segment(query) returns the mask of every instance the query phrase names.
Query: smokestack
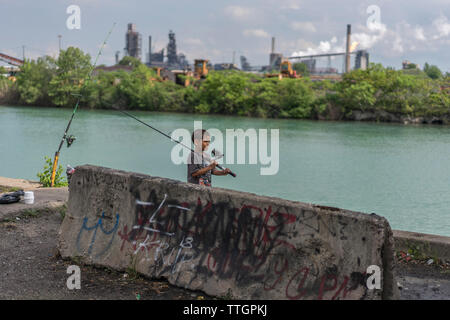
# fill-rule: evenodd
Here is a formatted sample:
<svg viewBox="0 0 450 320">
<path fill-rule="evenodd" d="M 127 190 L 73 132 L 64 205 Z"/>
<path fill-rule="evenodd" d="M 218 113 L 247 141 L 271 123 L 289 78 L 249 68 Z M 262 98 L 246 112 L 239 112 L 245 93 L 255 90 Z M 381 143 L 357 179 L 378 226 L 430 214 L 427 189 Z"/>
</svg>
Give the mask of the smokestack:
<svg viewBox="0 0 450 320">
<path fill-rule="evenodd" d="M 119 62 L 119 57 L 120 51 L 116 51 L 115 56 L 115 64 L 117 65 Z"/>
<path fill-rule="evenodd" d="M 346 50 L 346 54 L 345 71 L 346 73 L 350 72 L 350 55 L 351 37 L 351 26 L 349 23 L 347 26 L 347 37 Z"/>
<path fill-rule="evenodd" d="M 275 51 L 275 37 L 272 37 L 271 52 L 272 53 L 276 52 Z"/>
<path fill-rule="evenodd" d="M 150 65 L 151 63 L 151 58 L 152 50 L 151 46 L 152 42 L 152 38 L 153 37 L 149 36 L 149 54 L 148 61 Z"/>
</svg>

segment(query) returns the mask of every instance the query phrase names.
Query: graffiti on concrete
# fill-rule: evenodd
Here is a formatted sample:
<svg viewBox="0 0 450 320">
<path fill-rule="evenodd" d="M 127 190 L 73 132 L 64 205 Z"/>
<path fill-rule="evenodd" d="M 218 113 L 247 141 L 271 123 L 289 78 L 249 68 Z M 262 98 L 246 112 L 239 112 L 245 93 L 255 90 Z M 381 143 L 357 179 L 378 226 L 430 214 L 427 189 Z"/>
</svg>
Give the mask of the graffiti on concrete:
<svg viewBox="0 0 450 320">
<path fill-rule="evenodd" d="M 119 225 L 119 215 L 117 212 L 114 226 L 109 230 L 105 230 L 103 225 L 103 221 L 105 218 L 105 212 L 102 212 L 101 216 L 96 223 L 92 226 L 88 228 L 88 218 L 84 216 L 82 225 L 78 234 L 76 243 L 78 252 L 82 251 L 80 244 L 80 241 L 84 232 L 91 234 L 91 231 L 93 231 L 91 236 L 90 241 L 88 248 L 88 254 L 91 255 L 93 250 L 96 239 L 98 229 L 100 229 L 103 234 L 107 236 L 111 235 L 109 242 L 105 245 L 103 249 L 99 249 L 101 250 L 95 254 L 95 257 L 99 257 L 108 251 L 112 244 L 117 230 Z"/>
<path fill-rule="evenodd" d="M 154 191 L 144 200 L 136 193 L 136 203 L 135 222 L 130 228 L 125 224 L 118 233 L 121 240 L 120 250 L 131 250 L 143 261 L 152 261 L 151 266 L 159 276 L 168 273 L 172 274 L 184 271 L 195 271 L 191 281 L 200 276 L 214 276 L 220 279 L 234 279 L 239 286 L 257 281 L 262 283 L 265 291 L 283 288 L 287 299 L 301 299 L 307 294 L 315 293 L 317 299 L 322 299 L 326 293 L 331 294 L 333 299 L 345 298 L 351 290 L 355 289 L 364 282 L 364 273 L 355 272 L 350 275 L 340 275 L 332 267 L 324 274 L 319 272 L 320 268 L 311 261 L 301 260 L 293 265 L 289 264 L 290 257 L 297 254 L 298 249 L 291 239 L 313 239 L 316 234 L 323 231 L 334 237 L 339 236 L 342 230 L 333 230 L 313 210 L 303 210 L 298 214 L 289 213 L 287 208 L 260 207 L 252 205 L 243 205 L 236 208 L 225 202 L 214 203 L 210 200 L 205 203 L 199 198 L 195 204 L 169 199 L 166 193 L 161 200 Z M 297 228 L 301 223 L 302 229 Z"/>
</svg>

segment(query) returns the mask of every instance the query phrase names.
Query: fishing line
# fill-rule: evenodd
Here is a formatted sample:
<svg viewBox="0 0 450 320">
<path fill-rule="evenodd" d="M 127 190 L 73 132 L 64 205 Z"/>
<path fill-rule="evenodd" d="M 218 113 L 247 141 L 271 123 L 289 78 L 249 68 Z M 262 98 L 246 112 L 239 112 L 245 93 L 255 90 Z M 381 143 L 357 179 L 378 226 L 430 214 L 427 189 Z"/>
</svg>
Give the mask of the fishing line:
<svg viewBox="0 0 450 320">
<path fill-rule="evenodd" d="M 175 139 L 163 132 L 146 123 L 129 113 L 123 110 L 122 110 L 115 107 L 112 108 L 128 116 L 154 130 L 168 138 L 174 142 L 179 144 L 189 150 L 194 153 L 196 153 L 194 150 L 181 142 Z M 236 174 L 230 171 L 229 174 L 233 176 L 234 177 L 236 177 Z M 218 164 L 216 166 L 221 169 L 224 170 L 224 168 Z"/>
</svg>

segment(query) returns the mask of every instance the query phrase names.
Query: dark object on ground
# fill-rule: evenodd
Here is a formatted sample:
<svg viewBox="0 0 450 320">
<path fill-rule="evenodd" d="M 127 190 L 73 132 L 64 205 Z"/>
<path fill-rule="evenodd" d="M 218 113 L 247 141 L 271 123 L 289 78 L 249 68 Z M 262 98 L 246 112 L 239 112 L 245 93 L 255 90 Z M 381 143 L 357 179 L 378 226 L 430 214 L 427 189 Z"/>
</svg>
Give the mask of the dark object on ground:
<svg viewBox="0 0 450 320">
<path fill-rule="evenodd" d="M 22 190 L 20 190 L 15 192 L 4 194 L 4 195 L 0 197 L 0 204 L 8 204 L 15 203 L 20 201 L 20 196 L 24 196 L 24 191 Z"/>
</svg>

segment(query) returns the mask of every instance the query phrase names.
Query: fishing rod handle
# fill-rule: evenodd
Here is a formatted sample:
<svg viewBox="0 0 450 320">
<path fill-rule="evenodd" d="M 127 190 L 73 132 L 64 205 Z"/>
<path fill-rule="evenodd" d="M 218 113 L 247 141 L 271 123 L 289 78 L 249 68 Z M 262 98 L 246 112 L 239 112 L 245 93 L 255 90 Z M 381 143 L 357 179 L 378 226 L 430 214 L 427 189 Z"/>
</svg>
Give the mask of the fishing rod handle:
<svg viewBox="0 0 450 320">
<path fill-rule="evenodd" d="M 236 174 L 231 171 L 228 173 L 234 177 L 236 177 Z M 224 168 L 218 164 L 215 166 L 219 168 L 222 170 L 224 170 Z"/>
</svg>

